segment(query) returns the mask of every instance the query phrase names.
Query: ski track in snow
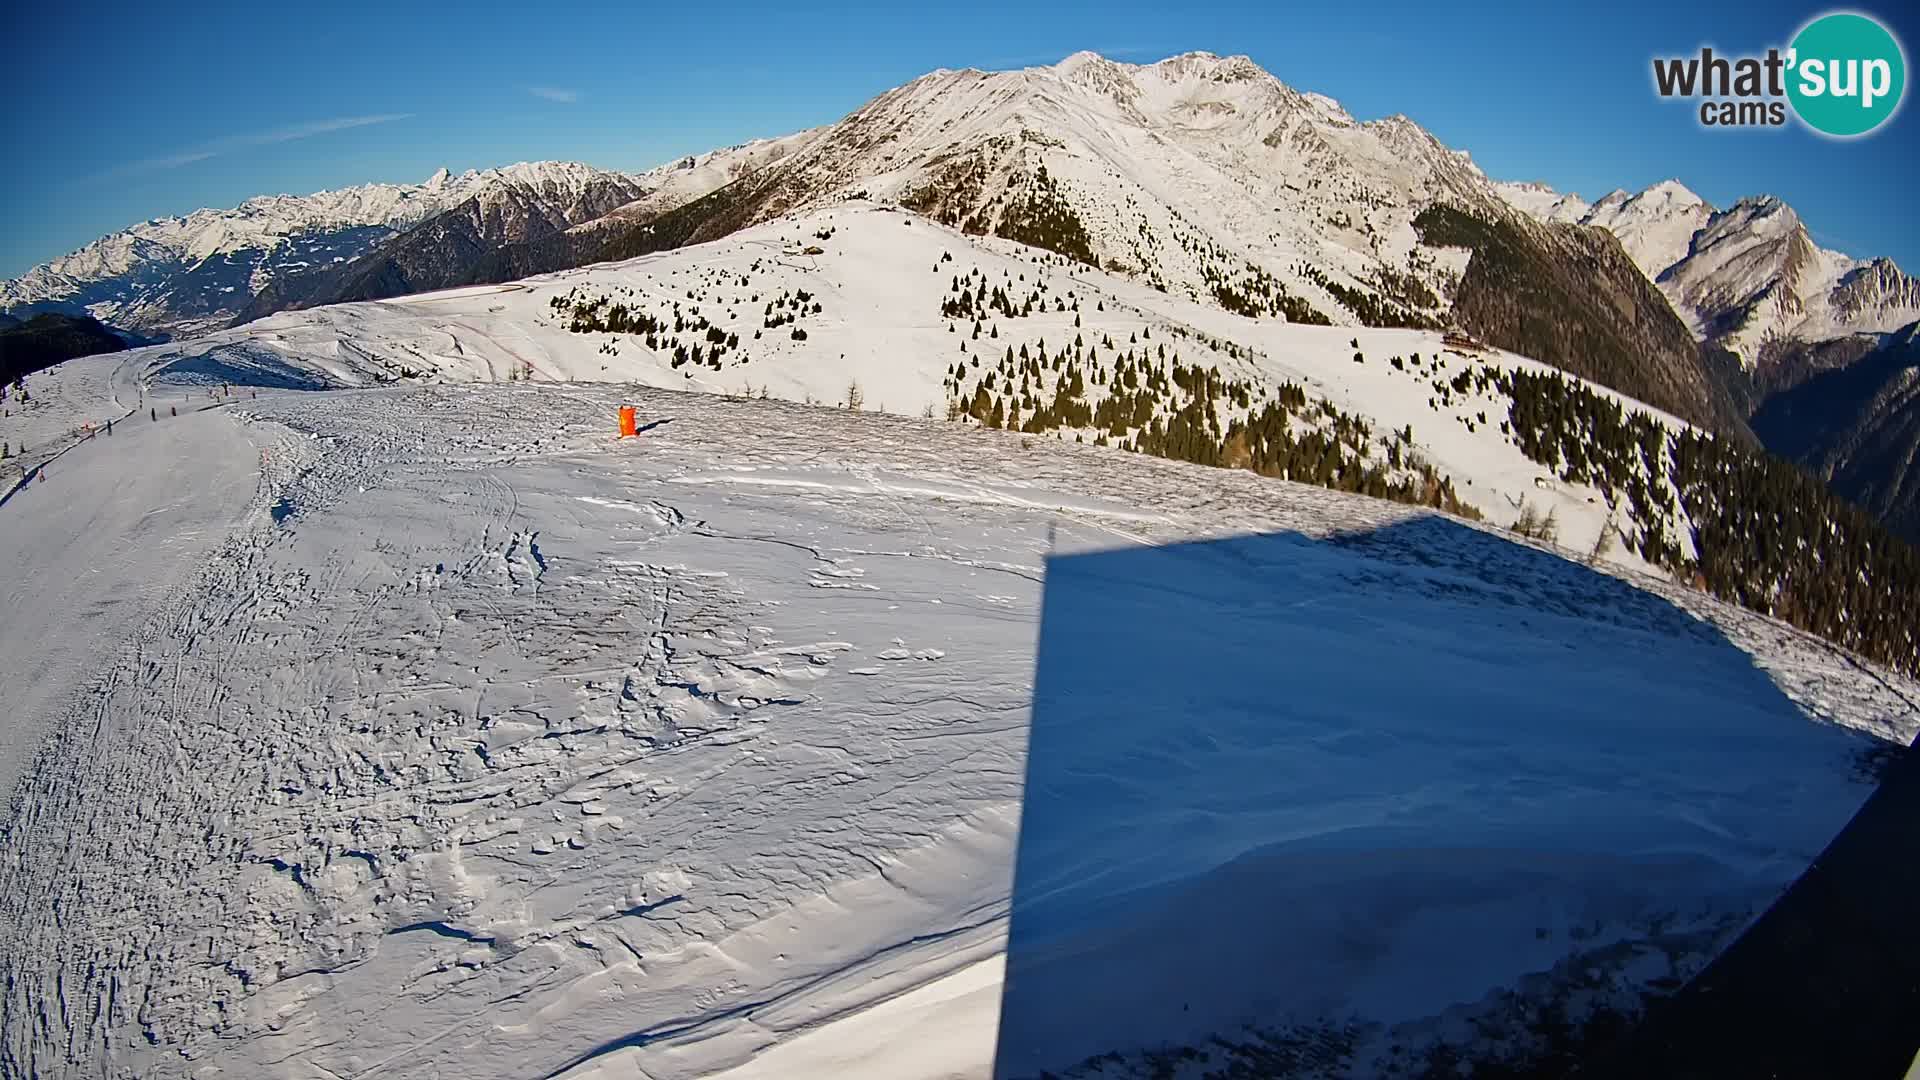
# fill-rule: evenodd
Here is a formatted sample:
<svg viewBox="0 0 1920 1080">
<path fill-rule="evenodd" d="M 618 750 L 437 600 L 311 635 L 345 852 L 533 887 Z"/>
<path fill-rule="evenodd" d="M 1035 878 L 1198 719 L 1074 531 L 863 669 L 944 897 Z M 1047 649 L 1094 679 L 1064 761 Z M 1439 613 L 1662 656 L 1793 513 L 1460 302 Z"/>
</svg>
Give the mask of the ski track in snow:
<svg viewBox="0 0 1920 1080">
<path fill-rule="evenodd" d="M 153 582 L 147 618 L 113 617 L 119 635 L 29 622 L 36 645 L 8 638 L 7 662 L 85 644 L 94 681 L 33 712 L 53 733 L 20 778 L 0 847 L 0 963 L 5 991 L 0 1073 L 9 1075 L 257 1077 L 572 1076 L 830 1075 L 849 1064 L 900 1076 L 880 1028 L 944 1027 L 942 1044 L 919 1047 L 927 1075 L 983 1073 L 992 1050 L 997 954 L 1003 950 L 1045 557 L 1054 553 L 1283 530 L 1324 538 L 1418 517 L 1410 508 L 1255 477 L 935 422 L 660 391 L 491 385 L 272 395 L 81 446 L 55 499 L 91 492 L 116 514 L 92 529 L 77 510 L 29 514 L 38 488 L 0 509 L 0 534 L 32 560 L 10 564 L 9 604 L 41 603 L 46 582 L 75 582 L 143 540 L 141 507 L 198 508 L 200 569 L 124 564 L 111 587 Z M 1906 740 L 1918 691 L 1798 632 L 1659 580 L 1606 568 L 1718 628 L 1812 716 Z M 1348 540 L 1357 573 L 1601 623 L 1686 635 L 1630 605 L 1597 611 L 1580 589 L 1466 561 L 1468 552 Z M 607 437 L 620 401 L 668 423 L 625 443 Z M 143 474 L 111 465 L 144 446 Z"/>
<path fill-rule="evenodd" d="M 71 446 L 0 506 L 0 549 L 11 553 L 8 577 L 0 591 L 9 616 L 0 622 L 0 695 L 12 720 L 0 734 L 0 798 L 4 801 L 60 702 L 93 671 L 113 671 L 113 654 L 123 637 L 146 621 L 159 591 L 180 580 L 238 524 L 255 496 L 257 454 L 251 434 L 209 411 L 154 424 L 145 417 Z"/>
</svg>

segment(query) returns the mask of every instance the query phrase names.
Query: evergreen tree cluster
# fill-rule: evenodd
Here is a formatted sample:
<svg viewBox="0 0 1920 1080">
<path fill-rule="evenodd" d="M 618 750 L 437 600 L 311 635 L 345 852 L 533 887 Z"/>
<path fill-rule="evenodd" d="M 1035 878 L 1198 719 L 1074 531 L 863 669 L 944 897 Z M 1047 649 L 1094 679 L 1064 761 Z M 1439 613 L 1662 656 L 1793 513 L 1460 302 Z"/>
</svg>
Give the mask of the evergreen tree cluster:
<svg viewBox="0 0 1920 1080">
<path fill-rule="evenodd" d="M 1920 612 L 1920 554 L 1859 508 L 1835 496 L 1815 479 L 1782 459 L 1690 428 L 1679 434 L 1641 409 L 1628 412 L 1620 403 L 1556 372 L 1511 371 L 1498 377 L 1511 399 L 1509 418 L 1514 440 L 1526 455 L 1569 482 L 1599 485 L 1612 502 L 1624 495 L 1623 543 L 1649 561 L 1727 601 L 1788 622 L 1909 675 L 1920 674 L 1920 639 L 1916 638 L 1915 612 Z M 1694 554 L 1690 557 L 1676 539 L 1683 510 Z"/>
<path fill-rule="evenodd" d="M 1775 616 L 1910 675 L 1920 674 L 1920 639 L 1916 639 L 1916 613 L 1920 613 L 1920 554 L 1864 511 L 1832 494 L 1822 483 L 1782 459 L 1691 431 L 1676 439 L 1672 452 L 1674 484 L 1692 522 L 1698 579 L 1716 596 Z"/>
<path fill-rule="evenodd" d="M 1717 432 L 1739 436 L 1745 419 L 1727 390 L 1711 377 L 1690 331 L 1609 234 L 1599 230 L 1562 226 L 1531 228 L 1510 220 L 1484 220 L 1456 207 L 1435 204 L 1422 211 L 1412 222 L 1424 245 L 1467 248 L 1474 252 L 1454 296 L 1450 317 L 1469 333 L 1498 347 L 1526 355 Z"/>
<path fill-rule="evenodd" d="M 1151 228 L 1146 217 L 1139 209 L 1137 200 L 1130 192 L 1126 198 L 1128 209 L 1133 212 L 1135 227 L 1127 242 L 1132 260 L 1131 266 L 1115 259 L 1109 261 L 1108 269 L 1120 273 L 1140 273 L 1149 286 L 1163 293 L 1168 290 L 1160 268 L 1160 252 L 1164 245 L 1158 234 Z"/>
<path fill-rule="evenodd" d="M 1202 265 L 1202 273 L 1213 296 L 1225 310 L 1251 318 L 1260 318 L 1280 315 L 1289 322 L 1316 325 L 1331 325 L 1331 320 L 1305 299 L 1291 294 L 1282 283 L 1263 268 L 1245 262 L 1241 272 L 1230 276 L 1223 275 L 1211 261 Z"/>
<path fill-rule="evenodd" d="M 1263 474 L 1404 503 L 1423 505 L 1478 519 L 1479 513 L 1459 499 L 1450 479 L 1441 475 L 1415 451 L 1410 432 L 1389 432 L 1383 459 L 1374 458 L 1371 424 L 1324 401 L 1317 404 L 1317 420 L 1303 429 L 1297 418 L 1306 412 L 1304 391 L 1287 383 L 1278 397 L 1230 428 L 1223 450 L 1226 464 L 1241 464 Z"/>
<path fill-rule="evenodd" d="M 1437 329 L 1440 325 L 1437 320 L 1380 295 L 1352 287 L 1331 278 L 1319 268 L 1303 262 L 1295 265 L 1294 272 L 1324 289 L 1368 327 L 1409 327 L 1419 329 Z M 1404 287 L 1408 281 L 1424 290 L 1418 283 L 1409 278 L 1399 283 Z"/>
<path fill-rule="evenodd" d="M 953 275 L 948 297 L 942 301 L 941 313 L 946 319 L 978 320 L 996 315 L 1008 319 L 1028 317 L 1036 312 L 1045 313 L 1049 310 L 1046 282 L 1037 275 L 1033 285 L 1022 290 L 1026 284 L 1024 272 L 1015 283 L 1007 271 L 1007 281 L 994 283 L 990 292 L 985 272 L 975 268 L 964 276 Z M 1066 300 L 1056 296 L 1051 309 L 1057 312 L 1068 310 Z M 1078 311 L 1077 301 L 1071 310 Z"/>
<path fill-rule="evenodd" d="M 989 173 L 1014 147 L 1013 139 L 1006 136 L 995 136 L 982 145 L 976 153 L 946 163 L 920 187 L 903 193 L 899 201 L 901 206 L 969 234 L 978 235 L 988 232 L 988 218 L 992 212 L 984 195 Z"/>
<path fill-rule="evenodd" d="M 1096 268 L 1100 265 L 1093 252 L 1091 238 L 1083 223 L 1063 194 L 1058 183 L 1042 164 L 1037 169 L 1024 197 L 1009 203 L 994 231 L 996 235 L 1020 243 L 1056 252 L 1073 260 Z"/>
<path fill-rule="evenodd" d="M 602 333 L 615 336 L 599 348 L 603 354 L 618 355 L 618 338 L 623 335 L 638 339 L 651 351 L 669 356 L 674 370 L 690 365 L 721 371 L 730 354 L 739 353 L 739 334 L 714 324 L 697 306 L 672 300 L 668 311 L 658 312 L 642 304 L 640 294 L 625 286 L 618 290 L 626 299 L 607 294 L 591 296 L 578 286 L 550 298 L 548 307 L 563 318 L 568 331 L 585 335 Z M 791 322 L 801 314 L 820 312 L 820 305 L 804 292 L 785 294 L 767 305 L 768 312 L 781 308 L 781 323 Z M 742 353 L 731 362 L 744 365 L 749 359 Z M 740 278 L 740 287 L 746 288 L 746 279 Z"/>
<path fill-rule="evenodd" d="M 781 326 L 796 323 L 804 316 L 823 312 L 822 305 L 806 290 L 783 291 L 780 295 L 766 302 L 763 312 L 763 329 L 776 329 Z"/>
<path fill-rule="evenodd" d="M 10 321 L 0 327 L 0 383 L 13 383 L 27 375 L 75 357 L 118 351 L 127 348 L 127 344 L 91 316 L 41 313 L 23 321 Z"/>
<path fill-rule="evenodd" d="M 1385 300 L 1417 312 L 1438 312 L 1442 305 L 1441 299 L 1418 277 L 1411 273 L 1402 273 L 1385 266 L 1376 267 L 1372 277 L 1372 283 Z M 1430 328 L 1438 328 L 1438 320 L 1425 316 Z"/>
<path fill-rule="evenodd" d="M 1006 345 L 998 361 L 985 362 L 977 351 L 950 365 L 946 378 L 949 420 L 970 419 L 985 426 L 1039 434 L 1073 431 L 1076 437 L 1149 455 L 1214 466 L 1250 469 L 1264 475 L 1479 516 L 1414 448 L 1411 428 L 1377 440 L 1369 422 L 1323 401 L 1311 405 L 1304 388 L 1288 382 L 1271 389 L 1205 364 L 1188 364 L 1164 342 L 1152 342 L 1150 327 L 1117 344 L 1106 334 L 1096 343 L 1077 333 L 1070 343 L 1051 348 L 1043 338 L 1035 344 Z"/>
</svg>

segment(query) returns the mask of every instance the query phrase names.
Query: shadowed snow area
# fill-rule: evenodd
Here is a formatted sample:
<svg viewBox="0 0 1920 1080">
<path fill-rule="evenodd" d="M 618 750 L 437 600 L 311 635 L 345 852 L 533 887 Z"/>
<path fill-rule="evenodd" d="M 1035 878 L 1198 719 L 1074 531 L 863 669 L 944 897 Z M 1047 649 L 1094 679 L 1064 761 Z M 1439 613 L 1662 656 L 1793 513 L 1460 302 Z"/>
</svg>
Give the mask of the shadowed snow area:
<svg viewBox="0 0 1920 1080">
<path fill-rule="evenodd" d="M 1057 555 L 1048 564 L 996 1073 L 1030 1077 L 1110 1053 L 1206 1045 L 1216 1032 L 1266 1049 L 1337 1030 L 1345 1045 L 1320 1048 L 1338 1076 L 1407 1072 L 1472 1015 L 1500 1031 L 1525 1032 L 1525 1012 L 1493 992 L 1521 989 L 1526 1010 L 1559 1003 L 1578 1021 L 1596 1004 L 1637 1011 L 1647 982 L 1687 977 L 1800 874 L 1868 793 L 1853 773 L 1862 744 L 1840 729 L 1813 724 L 1721 633 L 1662 599 L 1574 563 L 1435 516 L 1318 540 L 1293 533 Z"/>
<path fill-rule="evenodd" d="M 1726 1077 L 1781 1076 L 1920 1077 L 1920 1039 L 1913 1022 L 1920 1014 L 1920 949 L 1915 948 L 1909 899 L 1920 889 L 1920 753 L 1911 748 L 1904 755 L 1881 754 L 1881 784 L 1863 808 L 1783 897 L 1682 991 L 1654 1005 L 1645 1023 L 1628 1038 L 1583 1062 L 1580 1075 L 1595 1080 L 1631 1080 L 1651 1076 Z"/>
<path fill-rule="evenodd" d="M 1911 739 L 1914 689 L 1795 631 L 1658 580 L 1616 577 L 1405 507 L 1255 477 L 930 421 L 613 386 L 490 384 L 251 396 L 82 444 L 53 467 L 58 498 L 115 509 L 90 525 L 34 490 L 0 507 L 7 597 L 147 581 L 146 604 L 98 622 L 45 617 L 3 657 L 90 656 L 66 693 L 5 710 L 9 747 L 46 730 L 21 768 L 0 842 L 0 1074 L 67 1077 L 981 1077 L 994 1071 L 1002 962 L 1015 974 L 1000 1054 L 1009 1073 L 1266 1021 L 1352 1016 L 1405 1030 L 1608 947 L 1643 958 L 1605 968 L 1625 992 L 1698 963 L 1798 872 L 1872 789 L 1851 766 L 1864 734 Z M 142 507 L 191 507 L 206 523 L 186 568 L 160 564 Z M 1100 1016 L 1022 995 L 1086 982 L 1098 970 Z M 621 402 L 654 426 L 638 439 L 611 438 Z M 1063 1039 L 1032 1042 L 1033 1021 L 1062 1006 Z M 247 366 L 232 355 L 188 374 L 223 379 Z M 1435 976 L 1401 986 L 1392 974 L 1431 960 Z"/>
</svg>

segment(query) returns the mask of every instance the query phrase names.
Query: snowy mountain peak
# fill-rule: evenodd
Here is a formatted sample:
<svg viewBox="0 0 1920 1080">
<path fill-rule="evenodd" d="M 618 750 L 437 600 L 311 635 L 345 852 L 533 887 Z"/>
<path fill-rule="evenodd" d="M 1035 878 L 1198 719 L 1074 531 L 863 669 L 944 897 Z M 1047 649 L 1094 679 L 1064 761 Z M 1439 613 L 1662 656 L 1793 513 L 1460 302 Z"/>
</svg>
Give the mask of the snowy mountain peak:
<svg viewBox="0 0 1920 1080">
<path fill-rule="evenodd" d="M 1669 179 L 1656 184 L 1636 193 L 1620 189 L 1611 191 L 1592 206 L 1594 212 L 1613 214 L 1624 212 L 1629 206 L 1642 219 L 1685 212 L 1696 207 L 1706 207 L 1709 212 L 1712 208 L 1696 194 L 1676 180 Z M 1542 190 L 1550 192 L 1544 185 L 1539 185 Z"/>
<path fill-rule="evenodd" d="M 1516 209 L 1535 218 L 1548 223 L 1580 223 L 1593 208 L 1576 193 L 1562 194 L 1542 181 L 1496 182 L 1493 186 L 1501 198 Z"/>
<path fill-rule="evenodd" d="M 631 182 L 628 177 L 575 162 L 547 161 L 452 174 L 444 167 L 420 184 L 369 184 L 302 195 L 257 195 L 230 209 L 202 209 L 183 216 L 154 218 L 105 237 L 0 284 L 0 311 L 84 310 L 112 325 L 149 334 L 190 334 L 223 325 L 273 280 L 350 261 L 402 231 L 475 197 L 497 202 L 508 189 L 517 197 L 568 206 L 601 181 Z"/>
<path fill-rule="evenodd" d="M 1870 263 L 1818 247 L 1795 209 L 1774 195 L 1748 196 L 1721 211 L 1672 178 L 1635 193 L 1616 189 L 1589 207 L 1540 183 L 1501 183 L 1494 187 L 1510 205 L 1538 219 L 1598 226 L 1613 232 L 1634 262 L 1660 289 L 1703 341 L 1730 351 L 1752 366 L 1770 341 L 1815 341 L 1862 332 L 1890 332 L 1920 317 L 1920 284 L 1883 258 Z"/>
<path fill-rule="evenodd" d="M 1742 199 L 1726 210 L 1714 212 L 1695 239 L 1694 248 L 1699 250 L 1730 242 L 1745 244 L 1761 237 L 1774 237 L 1799 227 L 1798 217 L 1781 202 L 1769 196 Z"/>
<path fill-rule="evenodd" d="M 1361 124 L 1331 98 L 1293 89 L 1245 56 L 1198 51 L 1137 65 L 1081 51 L 1052 64 L 1005 72 L 937 71 L 868 101 L 751 185 L 714 226 L 731 229 L 834 204 L 857 192 L 958 227 L 1019 240 L 1089 264 L 1119 267 L 1185 295 L 1226 300 L 1260 314 L 1351 324 L 1378 317 L 1369 298 L 1407 271 L 1408 249 L 1419 242 L 1410 221 L 1437 198 L 1502 216 L 1506 212 L 1472 162 L 1403 115 Z M 1432 278 L 1413 294 L 1424 309 L 1441 306 L 1436 289 L 1457 273 L 1421 259 L 1414 273 Z"/>
<path fill-rule="evenodd" d="M 1150 87 L 1177 87 L 1209 82 L 1218 84 L 1258 81 L 1280 87 L 1280 82 L 1245 55 L 1222 56 L 1206 51 L 1194 51 L 1173 56 L 1148 64 L 1132 64 L 1112 59 L 1090 50 L 1082 50 L 1049 67 L 1027 69 L 1064 82 L 1088 87 L 1105 94 L 1121 88 L 1129 98 Z"/>
<path fill-rule="evenodd" d="M 1622 207 L 1632 200 L 1632 194 L 1621 188 L 1617 188 L 1604 195 L 1592 205 L 1594 210 L 1607 210 Z"/>
<path fill-rule="evenodd" d="M 1792 208 L 1775 196 L 1761 195 L 1741 199 L 1726 211 L 1717 215 L 1712 228 L 1719 232 L 1738 228 L 1751 230 L 1772 236 L 1785 236 L 1804 229 L 1802 221 Z"/>
<path fill-rule="evenodd" d="M 1706 201 L 1675 178 L 1657 183 L 1649 188 L 1636 197 L 1657 199 L 1670 205 L 1683 206 L 1702 205 Z"/>
<path fill-rule="evenodd" d="M 1315 92 L 1308 92 L 1301 96 L 1322 115 L 1327 118 L 1352 123 L 1353 118 L 1335 98 Z M 1382 121 L 1408 120 L 1403 116 L 1397 114 Z"/>
<path fill-rule="evenodd" d="M 1066 57 L 1052 68 L 1063 76 L 1070 76 L 1082 69 L 1092 67 L 1116 66 L 1114 62 L 1094 51 L 1088 50 L 1081 50 Z"/>
</svg>

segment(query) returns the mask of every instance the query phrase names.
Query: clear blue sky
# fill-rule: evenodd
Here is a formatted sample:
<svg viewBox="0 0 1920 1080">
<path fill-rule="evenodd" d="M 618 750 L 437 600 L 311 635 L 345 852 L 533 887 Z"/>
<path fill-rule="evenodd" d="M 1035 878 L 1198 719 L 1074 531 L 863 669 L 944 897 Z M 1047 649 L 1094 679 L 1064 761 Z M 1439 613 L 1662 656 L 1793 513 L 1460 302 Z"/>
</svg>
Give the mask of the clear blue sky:
<svg viewBox="0 0 1920 1080">
<path fill-rule="evenodd" d="M 1333 95 L 1362 120 L 1404 111 L 1500 179 L 1537 179 L 1590 197 L 1675 176 L 1719 206 L 1750 193 L 1775 193 L 1799 208 L 1821 243 L 1858 255 L 1889 255 L 1920 273 L 1915 201 L 1920 112 L 1913 104 L 1868 140 L 1829 142 L 1800 131 L 1702 131 L 1687 106 L 1654 98 L 1648 61 L 1712 45 L 1732 53 L 1781 44 L 1820 7 L 1769 4 L 1515 5 L 1505 9 L 1347 3 L 1288 13 L 1273 5 L 983 3 L 939 8 L 931 20 L 913 3 L 847 4 L 830 14 L 787 4 L 424 6 L 346 2 L 324 4 L 73 4 L 24 7 L 10 18 L 9 64 L 0 76 L 13 130 L 0 189 L 0 277 L 142 219 L 234 203 L 254 193 L 309 191 L 369 181 L 419 181 L 432 172 L 555 157 L 637 169 L 692 152 L 836 120 L 875 94 L 937 67 L 1005 68 L 1052 62 L 1083 47 L 1137 63 L 1192 49 L 1247 54 L 1291 86 Z M 1920 49 L 1920 20 L 1902 7 L 1869 7 L 1901 35 L 1911 57 Z"/>
</svg>

